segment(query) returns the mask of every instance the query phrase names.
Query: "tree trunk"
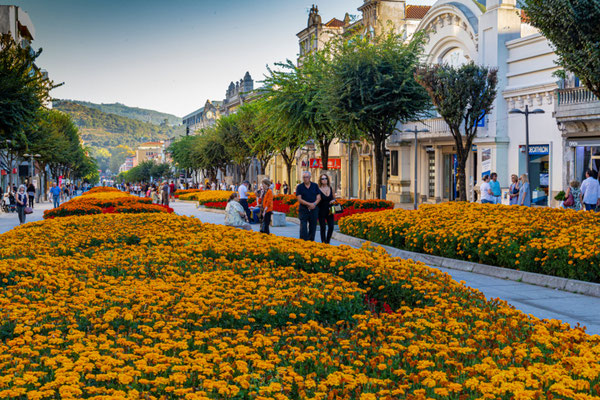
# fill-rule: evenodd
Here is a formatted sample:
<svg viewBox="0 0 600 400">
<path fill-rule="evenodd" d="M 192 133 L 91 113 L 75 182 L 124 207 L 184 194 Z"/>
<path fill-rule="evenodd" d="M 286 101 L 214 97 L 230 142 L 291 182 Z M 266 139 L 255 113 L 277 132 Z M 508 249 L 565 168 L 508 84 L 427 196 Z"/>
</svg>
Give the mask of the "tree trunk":
<svg viewBox="0 0 600 400">
<path fill-rule="evenodd" d="M 329 148 L 331 141 L 329 140 L 324 140 L 319 142 L 320 149 L 321 153 L 322 164 L 323 166 L 322 170 L 327 171 L 328 169 Z"/>
<path fill-rule="evenodd" d="M 466 175 L 466 165 L 469 154 L 469 149 L 462 149 L 467 154 L 462 154 L 457 150 L 457 181 L 458 187 L 459 201 L 467 201 Z"/>
<path fill-rule="evenodd" d="M 375 191 L 377 199 L 381 199 L 382 197 L 381 187 L 383 183 L 384 165 L 384 158 L 385 150 L 384 148 L 385 144 L 385 140 L 378 139 L 378 140 L 374 142 L 375 170 L 376 168 L 374 181 L 375 185 Z"/>
</svg>

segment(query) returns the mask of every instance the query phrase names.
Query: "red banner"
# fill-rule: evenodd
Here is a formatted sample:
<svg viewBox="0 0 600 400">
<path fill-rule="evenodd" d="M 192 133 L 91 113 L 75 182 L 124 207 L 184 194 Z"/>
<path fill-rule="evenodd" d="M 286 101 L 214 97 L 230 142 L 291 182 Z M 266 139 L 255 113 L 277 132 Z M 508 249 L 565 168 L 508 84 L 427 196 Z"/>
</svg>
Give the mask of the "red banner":
<svg viewBox="0 0 600 400">
<path fill-rule="evenodd" d="M 17 174 L 17 168 L 13 168 L 12 170 L 12 174 Z"/>
<path fill-rule="evenodd" d="M 337 158 L 329 158 L 328 161 L 328 169 L 341 169 L 341 159 Z M 314 168 L 323 169 L 323 165 L 322 160 L 321 158 L 311 158 L 310 161 L 310 168 Z"/>
<path fill-rule="evenodd" d="M 7 173 L 6 170 L 2 169 L 1 171 L 0 169 L 0 175 L 4 176 L 8 174 Z"/>
</svg>

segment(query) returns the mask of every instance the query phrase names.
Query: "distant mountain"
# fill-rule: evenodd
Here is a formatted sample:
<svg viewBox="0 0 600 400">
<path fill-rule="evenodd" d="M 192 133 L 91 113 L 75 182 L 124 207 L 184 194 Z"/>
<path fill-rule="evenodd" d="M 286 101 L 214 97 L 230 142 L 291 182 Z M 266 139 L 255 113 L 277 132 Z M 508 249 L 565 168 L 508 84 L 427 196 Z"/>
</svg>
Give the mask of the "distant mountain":
<svg viewBox="0 0 600 400">
<path fill-rule="evenodd" d="M 157 111 L 135 107 L 130 107 L 120 103 L 104 104 L 105 103 L 99 104 L 85 101 L 73 100 L 57 100 L 60 101 L 66 101 L 74 103 L 99 110 L 103 112 L 112 114 L 158 125 L 164 124 L 166 119 L 168 125 L 180 125 L 183 119 L 174 115 Z"/>
<path fill-rule="evenodd" d="M 158 125 L 106 112 L 75 102 L 64 100 L 55 100 L 52 107 L 69 114 L 80 129 L 81 136 L 86 145 L 107 149 L 121 145 L 129 146 L 133 148 L 140 143 L 147 141 L 164 140 L 170 137 L 179 136 L 185 132 L 185 128 L 181 126 Z"/>
</svg>

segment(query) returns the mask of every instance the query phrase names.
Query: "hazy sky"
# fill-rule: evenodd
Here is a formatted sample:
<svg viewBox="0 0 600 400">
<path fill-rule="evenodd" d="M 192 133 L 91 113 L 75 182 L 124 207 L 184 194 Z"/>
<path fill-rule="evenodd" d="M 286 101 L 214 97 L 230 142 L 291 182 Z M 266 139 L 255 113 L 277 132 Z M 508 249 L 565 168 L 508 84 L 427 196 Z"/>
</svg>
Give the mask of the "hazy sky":
<svg viewBox="0 0 600 400">
<path fill-rule="evenodd" d="M 153 109 L 182 116 L 203 106 L 206 99 L 223 100 L 229 82 L 241 79 L 247 70 L 256 81 L 261 80 L 266 70 L 265 66 L 288 58 L 295 59 L 298 52 L 296 33 L 306 27 L 308 11 L 315 0 L 115 0 L 13 0 L 12 4 L 20 6 L 30 15 L 36 31 L 33 47 L 44 49 L 37 65 L 47 70 L 54 82 L 65 82 L 64 86 L 53 91 L 53 97 L 106 103 L 119 102 L 127 105 Z M 356 15 L 363 0 L 325 0 L 317 3 L 324 23 L 333 17 L 342 19 L 345 12 Z M 411 0 L 410 4 L 432 4 L 434 0 Z"/>
</svg>

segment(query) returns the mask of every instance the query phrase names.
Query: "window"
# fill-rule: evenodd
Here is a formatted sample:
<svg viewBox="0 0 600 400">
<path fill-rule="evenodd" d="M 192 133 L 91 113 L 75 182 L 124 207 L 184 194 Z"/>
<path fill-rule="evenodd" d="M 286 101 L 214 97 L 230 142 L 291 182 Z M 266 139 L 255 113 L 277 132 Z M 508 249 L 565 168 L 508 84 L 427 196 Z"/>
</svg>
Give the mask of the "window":
<svg viewBox="0 0 600 400">
<path fill-rule="evenodd" d="M 435 152 L 432 151 L 427 153 L 428 155 L 428 197 L 430 198 L 434 198 L 435 196 Z"/>
<path fill-rule="evenodd" d="M 391 175 L 394 176 L 398 176 L 398 151 L 394 150 L 392 151 L 391 152 Z"/>
</svg>

